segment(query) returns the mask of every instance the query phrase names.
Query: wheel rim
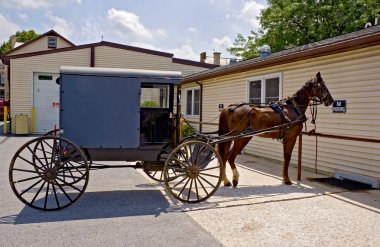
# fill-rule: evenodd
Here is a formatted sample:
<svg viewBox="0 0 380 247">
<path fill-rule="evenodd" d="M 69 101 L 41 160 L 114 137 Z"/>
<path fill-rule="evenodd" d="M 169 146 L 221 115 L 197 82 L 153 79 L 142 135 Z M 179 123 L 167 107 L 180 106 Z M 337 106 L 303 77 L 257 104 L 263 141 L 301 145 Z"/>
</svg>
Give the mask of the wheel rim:
<svg viewBox="0 0 380 247">
<path fill-rule="evenodd" d="M 215 193 L 221 183 L 222 167 L 222 161 L 217 151 L 210 145 L 201 141 L 188 141 L 178 146 L 169 156 L 165 164 L 164 173 L 165 184 L 170 194 L 180 201 L 188 203 L 196 203 L 206 200 Z"/>
<path fill-rule="evenodd" d="M 164 182 L 164 173 L 163 171 L 164 167 L 164 163 L 160 164 L 154 164 L 152 165 L 148 164 L 144 164 L 147 162 L 143 162 L 143 169 L 147 176 L 153 180 L 159 182 Z M 172 173 L 174 173 L 169 175 L 175 175 L 175 172 L 171 171 L 168 172 Z"/>
<path fill-rule="evenodd" d="M 16 196 L 27 205 L 34 208 L 42 210 L 57 210 L 69 206 L 79 198 L 87 187 L 89 175 L 89 169 L 87 161 L 81 149 L 71 142 L 61 137 L 49 136 L 44 136 L 30 141 L 23 145 L 15 154 L 11 162 L 9 173 L 10 184 Z"/>
</svg>

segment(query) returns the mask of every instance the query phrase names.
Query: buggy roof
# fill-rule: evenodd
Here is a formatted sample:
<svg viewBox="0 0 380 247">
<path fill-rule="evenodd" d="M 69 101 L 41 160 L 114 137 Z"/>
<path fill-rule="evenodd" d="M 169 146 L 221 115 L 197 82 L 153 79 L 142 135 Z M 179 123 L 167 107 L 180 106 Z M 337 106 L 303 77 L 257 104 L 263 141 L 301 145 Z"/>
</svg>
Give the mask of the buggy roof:
<svg viewBox="0 0 380 247">
<path fill-rule="evenodd" d="M 169 83 L 178 84 L 182 81 L 182 73 L 177 71 L 168 71 L 152 70 L 132 69 L 110 68 L 79 67 L 69 66 L 63 66 L 59 69 L 61 74 L 73 75 L 90 76 L 115 77 L 136 78 L 156 79 L 160 79 L 165 80 L 165 83 Z"/>
</svg>

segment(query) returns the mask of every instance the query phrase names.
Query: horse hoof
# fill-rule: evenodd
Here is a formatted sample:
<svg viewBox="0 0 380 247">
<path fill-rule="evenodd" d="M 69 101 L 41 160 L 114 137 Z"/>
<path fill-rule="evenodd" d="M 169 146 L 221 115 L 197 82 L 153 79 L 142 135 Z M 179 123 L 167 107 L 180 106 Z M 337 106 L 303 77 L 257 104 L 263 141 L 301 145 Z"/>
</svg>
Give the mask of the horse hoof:
<svg viewBox="0 0 380 247">
<path fill-rule="evenodd" d="M 233 185 L 229 182 L 227 183 L 225 183 L 224 186 L 229 187 Z"/>
<path fill-rule="evenodd" d="M 238 183 L 238 181 L 234 180 L 233 181 L 233 187 L 237 187 Z"/>
<path fill-rule="evenodd" d="M 284 180 L 284 184 L 288 185 L 292 185 L 292 184 L 291 180 Z"/>
</svg>

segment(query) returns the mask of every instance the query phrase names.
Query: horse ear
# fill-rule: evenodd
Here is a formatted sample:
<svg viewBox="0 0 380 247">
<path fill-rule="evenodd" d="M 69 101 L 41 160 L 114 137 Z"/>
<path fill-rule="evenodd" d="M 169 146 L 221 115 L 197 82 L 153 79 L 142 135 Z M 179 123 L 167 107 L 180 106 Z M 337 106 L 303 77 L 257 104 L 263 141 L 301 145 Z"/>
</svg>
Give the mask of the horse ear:
<svg viewBox="0 0 380 247">
<path fill-rule="evenodd" d="M 321 82 L 322 80 L 322 78 L 320 73 L 319 71 L 316 75 L 317 82 Z"/>
</svg>

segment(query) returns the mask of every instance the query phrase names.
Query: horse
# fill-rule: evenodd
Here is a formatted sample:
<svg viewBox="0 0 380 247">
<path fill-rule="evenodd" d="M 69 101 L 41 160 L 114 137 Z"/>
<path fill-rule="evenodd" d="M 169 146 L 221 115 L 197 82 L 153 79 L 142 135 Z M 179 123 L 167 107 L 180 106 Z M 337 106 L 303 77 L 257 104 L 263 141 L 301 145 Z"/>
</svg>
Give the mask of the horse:
<svg viewBox="0 0 380 247">
<path fill-rule="evenodd" d="M 288 169 L 292 152 L 298 136 L 301 132 L 303 127 L 303 123 L 307 120 L 305 113 L 310 103 L 314 106 L 323 103 L 326 107 L 331 105 L 334 101 L 319 71 L 315 77 L 306 82 L 292 97 L 280 101 L 270 106 L 259 107 L 252 104 L 238 104 L 231 105 L 223 110 L 219 117 L 219 129 L 218 131 L 220 136 L 232 136 L 236 133 L 243 133 L 247 131 L 258 131 L 289 123 L 284 127 L 278 128 L 268 132 L 264 132 L 257 136 L 268 138 L 282 140 L 283 146 L 283 167 L 282 172 L 283 182 L 288 185 L 292 184 L 288 174 Z M 239 179 L 239 174 L 236 168 L 235 159 L 253 137 L 249 137 L 236 138 L 232 141 L 223 142 L 218 144 L 217 148 L 223 162 L 222 166 L 223 168 L 222 179 L 225 186 L 232 186 L 226 175 L 226 162 L 228 161 L 233 173 L 233 186 L 237 187 Z M 313 116 L 312 122 L 315 120 Z M 231 147 L 233 141 L 233 147 Z"/>
</svg>

